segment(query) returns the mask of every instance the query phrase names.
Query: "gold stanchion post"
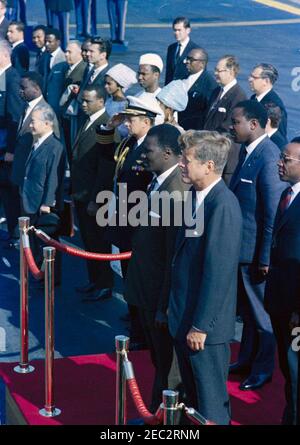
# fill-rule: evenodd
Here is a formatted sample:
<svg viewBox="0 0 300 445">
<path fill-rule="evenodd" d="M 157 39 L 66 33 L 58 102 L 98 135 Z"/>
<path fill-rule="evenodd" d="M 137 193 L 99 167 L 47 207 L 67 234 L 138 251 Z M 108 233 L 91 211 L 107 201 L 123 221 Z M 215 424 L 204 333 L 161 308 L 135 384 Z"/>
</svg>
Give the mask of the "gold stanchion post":
<svg viewBox="0 0 300 445">
<path fill-rule="evenodd" d="M 19 365 L 14 368 L 15 372 L 23 374 L 33 372 L 35 368 L 29 364 L 28 357 L 28 266 L 24 254 L 23 233 L 27 231 L 29 227 L 30 219 L 29 217 L 20 217 L 18 220 L 19 224 L 20 240 L 20 361 Z"/>
</svg>

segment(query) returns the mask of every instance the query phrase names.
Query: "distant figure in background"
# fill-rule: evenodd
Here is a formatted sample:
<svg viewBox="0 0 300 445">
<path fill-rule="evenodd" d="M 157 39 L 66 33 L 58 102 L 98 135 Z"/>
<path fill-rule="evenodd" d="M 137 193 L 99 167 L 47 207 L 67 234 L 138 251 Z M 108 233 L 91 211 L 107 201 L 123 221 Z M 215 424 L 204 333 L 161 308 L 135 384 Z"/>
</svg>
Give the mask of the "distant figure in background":
<svg viewBox="0 0 300 445">
<path fill-rule="evenodd" d="M 7 39 L 13 48 L 11 58 L 12 64 L 14 68 L 18 71 L 20 75 L 22 75 L 29 70 L 30 56 L 29 51 L 24 41 L 24 37 L 25 25 L 21 22 L 10 22 L 7 33 Z"/>
<path fill-rule="evenodd" d="M 271 140 L 277 145 L 281 151 L 288 143 L 287 139 L 279 130 L 280 123 L 282 118 L 282 112 L 279 106 L 271 102 L 269 103 L 265 103 L 264 106 L 267 111 L 268 117 L 266 128 L 266 132 Z"/>
<path fill-rule="evenodd" d="M 93 37 L 97 35 L 97 6 L 96 1 L 98 0 L 92 0 L 91 3 L 91 34 Z"/>
<path fill-rule="evenodd" d="M 19 17 L 20 21 L 24 23 L 24 25 L 27 25 L 26 12 L 26 0 L 7 0 L 7 10 L 6 15 L 8 20 L 16 21 L 18 20 L 18 16 L 19 8 L 20 6 L 20 12 Z"/>
<path fill-rule="evenodd" d="M 172 44 L 168 48 L 167 52 L 166 73 L 165 84 L 169 83 L 173 80 L 180 79 L 184 79 L 188 77 L 189 73 L 185 64 L 184 61 L 189 52 L 194 48 L 200 46 L 191 41 L 189 35 L 191 31 L 191 26 L 189 20 L 185 17 L 177 17 L 173 22 L 173 30 L 175 38 L 177 42 Z"/>
<path fill-rule="evenodd" d="M 61 45 L 63 50 L 65 50 L 69 39 L 69 24 L 70 12 L 73 8 L 73 0 L 48 0 L 47 4 L 50 11 L 51 23 L 49 25 L 59 29 L 61 33 Z"/>
<path fill-rule="evenodd" d="M 128 0 L 107 0 L 107 7 L 110 26 L 111 37 L 112 43 L 116 43 L 123 44 L 125 39 L 126 20 Z"/>
<path fill-rule="evenodd" d="M 74 0 L 75 10 L 76 25 L 77 27 L 76 38 L 85 37 L 89 37 L 90 35 L 91 17 L 91 4 L 92 0 Z"/>
<path fill-rule="evenodd" d="M 45 8 L 46 15 L 47 27 L 51 27 L 52 26 L 52 22 L 51 20 L 52 18 L 50 13 L 49 4 L 49 0 L 44 0 Z"/>
<path fill-rule="evenodd" d="M 35 62 L 34 66 L 34 70 L 44 77 L 45 58 L 49 58 L 49 54 L 46 50 L 45 41 L 46 31 L 46 27 L 43 25 L 37 25 L 34 29 L 33 27 L 32 41 L 35 46 L 37 49 Z"/>
<path fill-rule="evenodd" d="M 6 7 L 7 3 L 6 0 L 0 0 L 0 39 L 5 39 L 7 34 L 9 24 L 9 20 L 5 17 L 6 11 Z"/>
</svg>

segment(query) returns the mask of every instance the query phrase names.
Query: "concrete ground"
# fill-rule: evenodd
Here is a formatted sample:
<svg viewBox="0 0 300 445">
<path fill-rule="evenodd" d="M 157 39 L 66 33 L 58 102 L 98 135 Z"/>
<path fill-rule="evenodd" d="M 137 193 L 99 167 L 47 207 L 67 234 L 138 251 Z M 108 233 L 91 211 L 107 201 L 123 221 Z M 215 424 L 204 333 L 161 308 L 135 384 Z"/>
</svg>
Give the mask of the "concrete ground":
<svg viewBox="0 0 300 445">
<path fill-rule="evenodd" d="M 174 41 L 171 26 L 172 19 L 179 15 L 187 15 L 192 21 L 192 39 L 208 50 L 210 60 L 208 69 L 213 70 L 218 58 L 225 54 L 235 54 L 239 58 L 241 66 L 240 83 L 250 95 L 247 78 L 252 66 L 259 62 L 271 62 L 278 68 L 280 77 L 276 86 L 276 90 L 285 102 L 289 117 L 288 130 L 290 138 L 300 133 L 300 125 L 298 117 L 300 78 L 299 30 L 300 26 L 300 2 L 295 0 L 280 2 L 282 10 L 265 5 L 276 3 L 271 1 L 231 0 L 186 0 L 182 1 L 152 0 L 145 1 L 129 0 L 128 25 L 126 36 L 129 46 L 127 54 L 112 54 L 112 63 L 123 62 L 137 69 L 139 57 L 144 52 L 155 52 L 165 58 L 167 45 Z M 120 295 L 121 288 L 117 282 L 116 297 L 106 302 L 89 304 L 82 303 L 73 288 L 86 280 L 85 262 L 79 259 L 65 256 L 63 260 L 63 286 L 56 292 L 55 309 L 55 344 L 56 356 L 65 356 L 98 353 L 114 350 L 114 335 L 127 334 L 127 325 L 118 318 L 126 313 L 126 306 Z M 0 329 L 0 334 L 6 332 L 6 349 L 0 353 L 0 361 L 18 361 L 19 350 L 18 251 L 6 251 L 0 241 Z M 29 343 L 30 358 L 42 358 L 44 353 L 44 305 L 42 291 L 30 290 L 30 339 Z M 45 23 L 43 1 L 28 0 L 28 18 L 29 24 Z M 99 34 L 109 36 L 107 21 L 106 2 L 99 0 Z M 73 14 L 71 20 L 71 35 L 75 33 Z M 80 246 L 80 240 L 78 235 L 71 242 Z M 240 336 L 240 324 L 237 324 L 237 336 Z"/>
</svg>

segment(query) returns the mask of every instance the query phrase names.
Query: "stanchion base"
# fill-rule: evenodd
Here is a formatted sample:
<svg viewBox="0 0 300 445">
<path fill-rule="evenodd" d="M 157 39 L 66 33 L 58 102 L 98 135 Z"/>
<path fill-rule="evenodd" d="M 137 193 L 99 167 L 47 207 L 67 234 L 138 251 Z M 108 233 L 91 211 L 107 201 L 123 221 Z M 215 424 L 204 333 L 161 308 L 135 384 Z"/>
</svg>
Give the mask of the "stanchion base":
<svg viewBox="0 0 300 445">
<path fill-rule="evenodd" d="M 16 373 L 25 374 L 33 372 L 36 369 L 33 366 L 29 365 L 26 367 L 22 367 L 19 365 L 15 367 L 14 366 L 14 370 Z"/>
<path fill-rule="evenodd" d="M 44 417 L 55 417 L 61 414 L 61 410 L 57 408 L 55 408 L 50 412 L 44 408 L 40 410 L 39 409 L 39 414 Z"/>
</svg>

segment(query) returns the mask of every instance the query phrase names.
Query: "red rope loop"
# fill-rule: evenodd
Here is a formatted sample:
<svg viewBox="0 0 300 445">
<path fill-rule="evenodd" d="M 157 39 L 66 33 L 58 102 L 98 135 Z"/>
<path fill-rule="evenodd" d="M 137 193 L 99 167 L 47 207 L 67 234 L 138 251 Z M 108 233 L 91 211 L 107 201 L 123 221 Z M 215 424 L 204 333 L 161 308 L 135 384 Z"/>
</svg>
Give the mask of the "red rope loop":
<svg viewBox="0 0 300 445">
<path fill-rule="evenodd" d="M 87 252 L 61 243 L 51 238 L 42 231 L 40 230 L 35 230 L 34 233 L 48 245 L 54 247 L 58 250 L 65 253 L 82 258 L 86 259 L 102 261 L 113 261 L 130 259 L 131 255 L 131 252 L 126 252 L 118 254 L 104 254 L 91 252 Z"/>
<path fill-rule="evenodd" d="M 30 271 L 33 276 L 36 280 L 40 280 L 44 278 L 44 272 L 39 269 L 36 264 L 33 256 L 30 247 L 24 247 L 24 253 L 27 264 Z"/>
<path fill-rule="evenodd" d="M 137 383 L 135 378 L 132 378 L 127 380 L 128 385 L 133 401 L 138 412 L 146 424 L 151 425 L 157 425 L 162 423 L 162 420 L 163 415 L 162 411 L 160 416 L 154 415 L 149 412 L 144 403 Z"/>
</svg>

